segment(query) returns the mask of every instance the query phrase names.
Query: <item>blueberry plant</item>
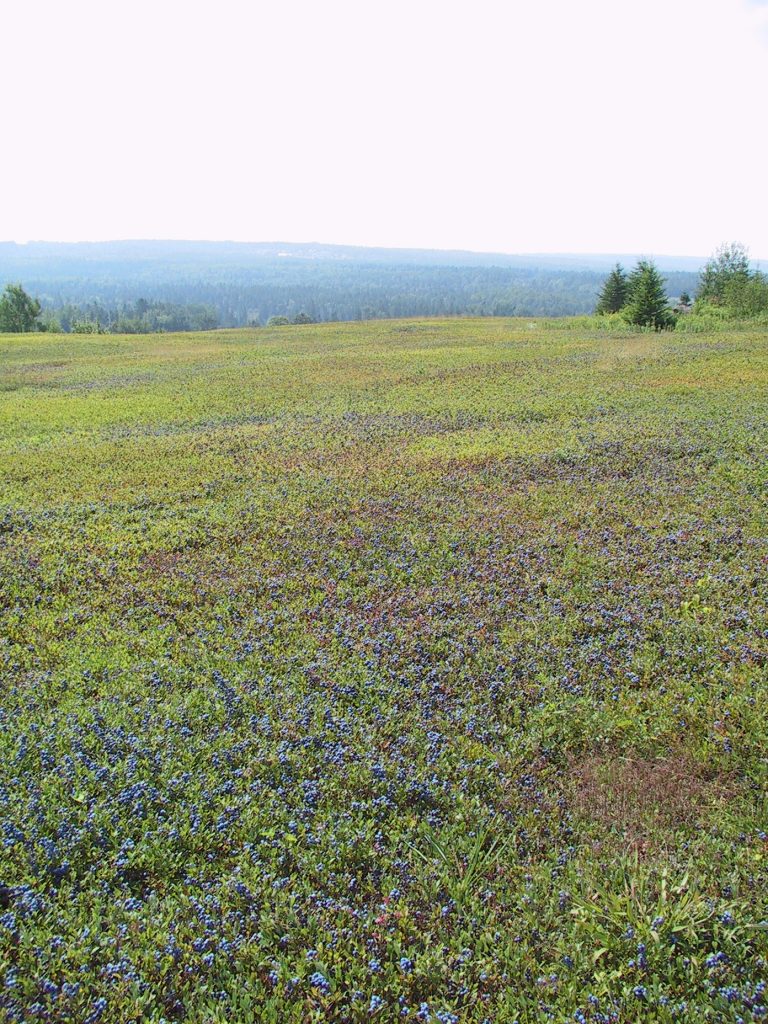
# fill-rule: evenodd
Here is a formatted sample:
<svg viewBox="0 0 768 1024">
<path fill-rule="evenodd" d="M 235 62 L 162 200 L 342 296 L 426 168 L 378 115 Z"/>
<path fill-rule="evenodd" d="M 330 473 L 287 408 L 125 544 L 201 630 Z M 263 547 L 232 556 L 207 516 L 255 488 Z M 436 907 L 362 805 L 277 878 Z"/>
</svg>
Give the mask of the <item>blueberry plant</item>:
<svg viewBox="0 0 768 1024">
<path fill-rule="evenodd" d="M 766 1019 L 766 944 L 766 428 L 768 349 L 760 330 L 654 334 L 585 322 L 498 319 L 297 326 L 159 337 L 98 335 L 0 337 L 0 669 L 0 1017 L 5 1021 L 80 1024 L 418 1021 L 436 1024 L 750 1022 Z"/>
</svg>

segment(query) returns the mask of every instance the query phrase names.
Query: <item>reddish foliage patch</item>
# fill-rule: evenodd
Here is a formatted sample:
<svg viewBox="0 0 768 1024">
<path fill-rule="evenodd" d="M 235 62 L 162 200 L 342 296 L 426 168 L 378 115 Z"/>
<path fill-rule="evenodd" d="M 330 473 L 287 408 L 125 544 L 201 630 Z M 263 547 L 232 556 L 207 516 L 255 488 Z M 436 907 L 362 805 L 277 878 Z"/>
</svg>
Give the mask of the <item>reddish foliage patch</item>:
<svg viewBox="0 0 768 1024">
<path fill-rule="evenodd" d="M 581 817 L 620 837 L 626 845 L 641 852 L 672 846 L 681 833 L 701 826 L 715 808 L 735 794 L 735 780 L 707 769 L 681 750 L 652 760 L 635 754 L 595 754 L 572 764 L 572 777 L 575 781 L 574 806 Z"/>
</svg>

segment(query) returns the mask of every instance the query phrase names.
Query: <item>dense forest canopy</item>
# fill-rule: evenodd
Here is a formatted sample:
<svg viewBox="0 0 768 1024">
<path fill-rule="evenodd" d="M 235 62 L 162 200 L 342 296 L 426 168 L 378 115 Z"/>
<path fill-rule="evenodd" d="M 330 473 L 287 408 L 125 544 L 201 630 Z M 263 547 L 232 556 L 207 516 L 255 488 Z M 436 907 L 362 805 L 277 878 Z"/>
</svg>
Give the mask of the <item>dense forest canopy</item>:
<svg viewBox="0 0 768 1024">
<path fill-rule="evenodd" d="M 117 331 L 190 330 L 263 324 L 273 317 L 330 321 L 419 316 L 560 316 L 591 313 L 606 272 L 617 256 L 533 255 L 524 256 L 420 250 L 393 250 L 282 243 L 121 242 L 57 244 L 52 243 L 0 244 L 0 285 L 19 282 L 42 303 L 43 321 L 68 331 L 98 327 Z M 696 288 L 698 264 L 696 260 L 670 258 L 661 266 L 671 295 Z"/>
</svg>

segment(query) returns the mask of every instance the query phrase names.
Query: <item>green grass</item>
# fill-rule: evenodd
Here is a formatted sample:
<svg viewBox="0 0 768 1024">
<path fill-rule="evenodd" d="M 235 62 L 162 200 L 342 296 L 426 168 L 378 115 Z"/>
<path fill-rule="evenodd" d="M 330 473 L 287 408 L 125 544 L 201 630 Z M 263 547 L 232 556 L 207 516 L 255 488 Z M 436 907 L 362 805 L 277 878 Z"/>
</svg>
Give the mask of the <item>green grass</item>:
<svg viewBox="0 0 768 1024">
<path fill-rule="evenodd" d="M 768 336 L 764 329 L 658 334 L 599 329 L 593 322 L 492 319 L 326 325 L 171 336 L 0 336 L 0 667 L 0 981 L 0 1012 L 8 1021 L 233 1023 L 322 1021 L 599 1022 L 754 1021 L 766 1014 L 766 868 Z"/>
</svg>

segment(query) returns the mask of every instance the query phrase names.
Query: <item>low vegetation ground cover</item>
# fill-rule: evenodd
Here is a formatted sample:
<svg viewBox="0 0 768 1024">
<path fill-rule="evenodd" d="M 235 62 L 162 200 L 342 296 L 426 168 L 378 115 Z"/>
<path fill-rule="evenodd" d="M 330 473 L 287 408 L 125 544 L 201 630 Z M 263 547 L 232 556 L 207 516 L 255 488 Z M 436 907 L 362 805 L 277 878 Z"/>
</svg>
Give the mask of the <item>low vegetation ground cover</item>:
<svg viewBox="0 0 768 1024">
<path fill-rule="evenodd" d="M 593 324 L 494 319 L 330 325 L 147 337 L 25 335 L 0 337 L 0 667 L 0 1013 L 12 1022 L 338 1022 L 753 1021 L 766 1018 L 766 927 L 766 466 L 768 355 L 765 329 L 634 334 Z"/>
</svg>

